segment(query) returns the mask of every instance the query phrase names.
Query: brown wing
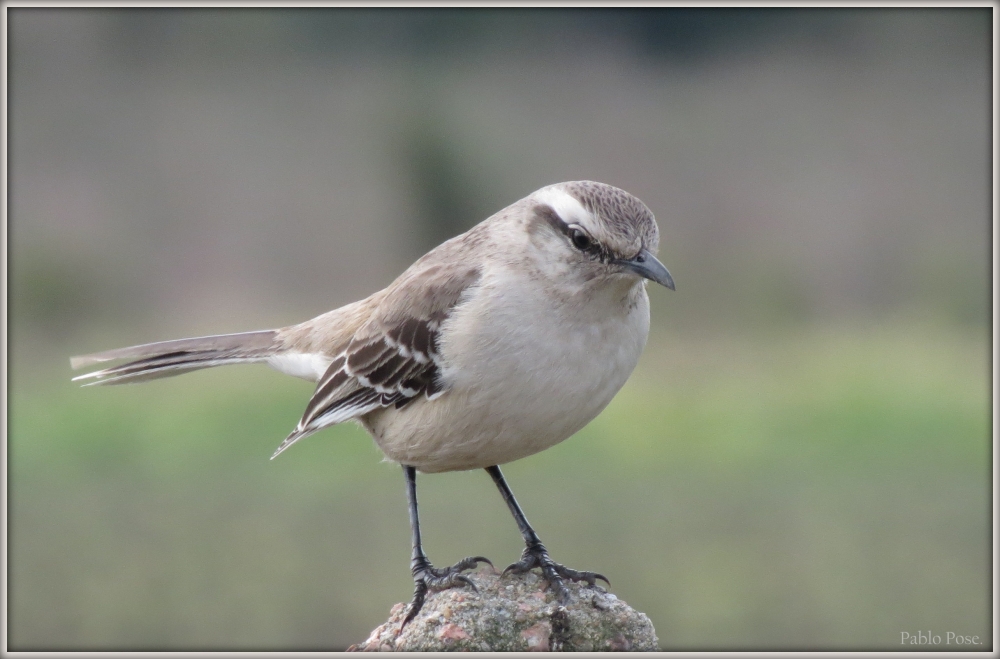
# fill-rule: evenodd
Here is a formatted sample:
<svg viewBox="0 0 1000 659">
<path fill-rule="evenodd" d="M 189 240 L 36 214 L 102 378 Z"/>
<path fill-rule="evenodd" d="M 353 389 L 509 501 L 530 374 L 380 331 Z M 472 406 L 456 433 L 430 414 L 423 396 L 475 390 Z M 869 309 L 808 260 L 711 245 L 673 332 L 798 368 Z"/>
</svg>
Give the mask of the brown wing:
<svg viewBox="0 0 1000 659">
<path fill-rule="evenodd" d="M 461 270 L 439 265 L 420 266 L 419 262 L 392 285 L 370 319 L 355 335 L 345 350 L 335 358 L 320 381 L 296 428 L 275 451 L 272 459 L 300 439 L 325 427 L 362 416 L 377 409 L 394 405 L 399 408 L 421 395 L 433 399 L 445 392 L 439 378 L 440 358 L 438 351 L 440 326 L 459 303 L 463 294 L 478 282 L 480 274 L 477 268 Z"/>
</svg>

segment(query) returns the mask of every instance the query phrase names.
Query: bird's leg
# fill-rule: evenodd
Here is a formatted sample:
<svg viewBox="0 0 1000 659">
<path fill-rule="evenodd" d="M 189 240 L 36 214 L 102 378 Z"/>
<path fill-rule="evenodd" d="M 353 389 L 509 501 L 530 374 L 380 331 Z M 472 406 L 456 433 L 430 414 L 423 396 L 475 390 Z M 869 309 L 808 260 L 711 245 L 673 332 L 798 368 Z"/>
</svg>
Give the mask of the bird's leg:
<svg viewBox="0 0 1000 659">
<path fill-rule="evenodd" d="M 424 603 L 427 590 L 441 590 L 464 584 L 476 590 L 474 583 L 467 577 L 461 574 L 462 571 L 475 568 L 480 561 L 493 565 L 487 558 L 480 556 L 468 557 L 449 567 L 443 568 L 434 568 L 427 558 L 422 548 L 417 507 L 416 486 L 416 471 L 414 467 L 403 465 L 406 482 L 412 540 L 411 569 L 415 584 L 414 594 L 399 630 L 400 631 L 418 614 Z"/>
<path fill-rule="evenodd" d="M 524 539 L 526 546 L 519 561 L 508 566 L 503 572 L 502 576 L 509 572 L 520 574 L 538 567 L 561 603 L 566 603 L 569 597 L 569 593 L 562 580 L 586 581 L 591 586 L 595 586 L 597 578 L 611 585 L 607 578 L 597 573 L 573 570 L 555 562 L 550 558 L 546 549 L 524 515 L 498 466 L 492 466 L 485 468 L 496 484 L 513 516 Z"/>
</svg>

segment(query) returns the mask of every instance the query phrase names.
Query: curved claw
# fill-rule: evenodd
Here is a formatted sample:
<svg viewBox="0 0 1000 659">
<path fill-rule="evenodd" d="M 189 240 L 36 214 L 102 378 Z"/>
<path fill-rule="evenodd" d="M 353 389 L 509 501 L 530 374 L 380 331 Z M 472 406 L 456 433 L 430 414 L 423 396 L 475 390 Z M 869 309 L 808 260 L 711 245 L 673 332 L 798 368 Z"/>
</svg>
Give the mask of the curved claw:
<svg viewBox="0 0 1000 659">
<path fill-rule="evenodd" d="M 596 582 L 599 578 L 610 586 L 610 581 L 603 575 L 598 573 L 574 570 L 552 561 L 544 547 L 527 547 L 523 553 L 520 560 L 507 566 L 501 574 L 502 579 L 507 573 L 522 574 L 538 566 L 549 585 L 556 594 L 558 599 L 562 602 L 567 602 L 570 593 L 562 582 L 565 578 L 572 581 L 585 581 L 590 586 L 596 586 Z"/>
<path fill-rule="evenodd" d="M 505 568 L 501 574 L 501 579 L 509 573 L 518 574 L 522 574 L 530 570 L 535 567 L 544 567 L 544 562 L 539 555 L 525 548 L 520 560 L 509 565 Z M 542 555 L 548 558 L 543 548 Z"/>
<path fill-rule="evenodd" d="M 595 586 L 598 579 L 602 580 L 610 587 L 610 581 L 603 575 L 599 573 L 574 570 L 558 564 L 554 564 L 555 570 L 561 577 L 577 581 L 586 581 L 591 586 Z"/>
<path fill-rule="evenodd" d="M 399 628 L 396 633 L 396 637 L 400 635 L 407 624 L 414 619 L 421 609 L 424 603 L 426 594 L 428 587 L 425 581 L 419 579 L 415 584 L 414 594 L 403 620 Z"/>
<path fill-rule="evenodd" d="M 532 569 L 533 567 L 540 566 L 540 564 L 533 555 L 509 565 L 505 568 L 501 574 L 501 579 L 509 573 L 518 574 L 522 574 Z"/>
<path fill-rule="evenodd" d="M 470 578 L 464 575 L 458 574 L 453 577 L 454 581 L 462 583 L 470 587 L 474 592 L 478 593 L 478 589 Z M 451 585 L 456 585 L 455 583 Z"/>
<path fill-rule="evenodd" d="M 478 589 L 470 578 L 462 574 L 462 571 L 475 568 L 482 561 L 493 567 L 492 562 L 487 558 L 479 556 L 465 558 L 452 566 L 443 568 L 435 568 L 428 563 L 419 564 L 414 573 L 415 588 L 413 597 L 402 622 L 396 634 L 401 634 L 405 626 L 415 618 L 422 608 L 425 601 L 428 590 L 442 590 L 462 585 L 470 587 L 474 592 L 478 593 Z"/>
<path fill-rule="evenodd" d="M 450 570 L 461 571 L 468 569 L 475 569 L 479 563 L 484 563 L 488 564 L 492 567 L 494 567 L 492 562 L 488 558 L 481 556 L 476 556 L 472 557 L 468 557 L 460 561 L 450 568 Z"/>
</svg>

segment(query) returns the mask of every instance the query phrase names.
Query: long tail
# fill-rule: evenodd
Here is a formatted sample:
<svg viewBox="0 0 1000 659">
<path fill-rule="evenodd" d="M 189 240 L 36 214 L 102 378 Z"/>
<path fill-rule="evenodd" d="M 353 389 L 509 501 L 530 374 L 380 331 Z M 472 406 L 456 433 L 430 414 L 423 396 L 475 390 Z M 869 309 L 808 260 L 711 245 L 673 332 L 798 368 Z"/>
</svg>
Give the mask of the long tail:
<svg viewBox="0 0 1000 659">
<path fill-rule="evenodd" d="M 78 376 L 72 380 L 93 379 L 88 385 L 124 384 L 171 376 L 205 368 L 228 364 L 266 362 L 279 348 L 276 329 L 232 334 L 218 335 L 159 342 L 123 348 L 71 358 L 71 368 L 77 369 L 108 361 L 123 359 L 133 359 L 126 363 Z"/>
</svg>

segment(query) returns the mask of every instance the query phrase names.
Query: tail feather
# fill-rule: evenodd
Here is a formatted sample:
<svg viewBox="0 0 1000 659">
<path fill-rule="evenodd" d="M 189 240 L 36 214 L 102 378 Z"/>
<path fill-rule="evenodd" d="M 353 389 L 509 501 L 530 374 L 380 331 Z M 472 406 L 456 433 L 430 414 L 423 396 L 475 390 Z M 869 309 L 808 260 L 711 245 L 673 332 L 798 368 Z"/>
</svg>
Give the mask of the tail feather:
<svg viewBox="0 0 1000 659">
<path fill-rule="evenodd" d="M 86 385 L 120 384 L 144 381 L 226 364 L 264 362 L 280 348 L 275 329 L 235 334 L 209 336 L 160 342 L 123 348 L 71 358 L 71 366 L 75 369 L 107 361 L 122 359 L 138 358 L 126 363 L 78 376 L 74 380 L 95 379 Z"/>
</svg>

